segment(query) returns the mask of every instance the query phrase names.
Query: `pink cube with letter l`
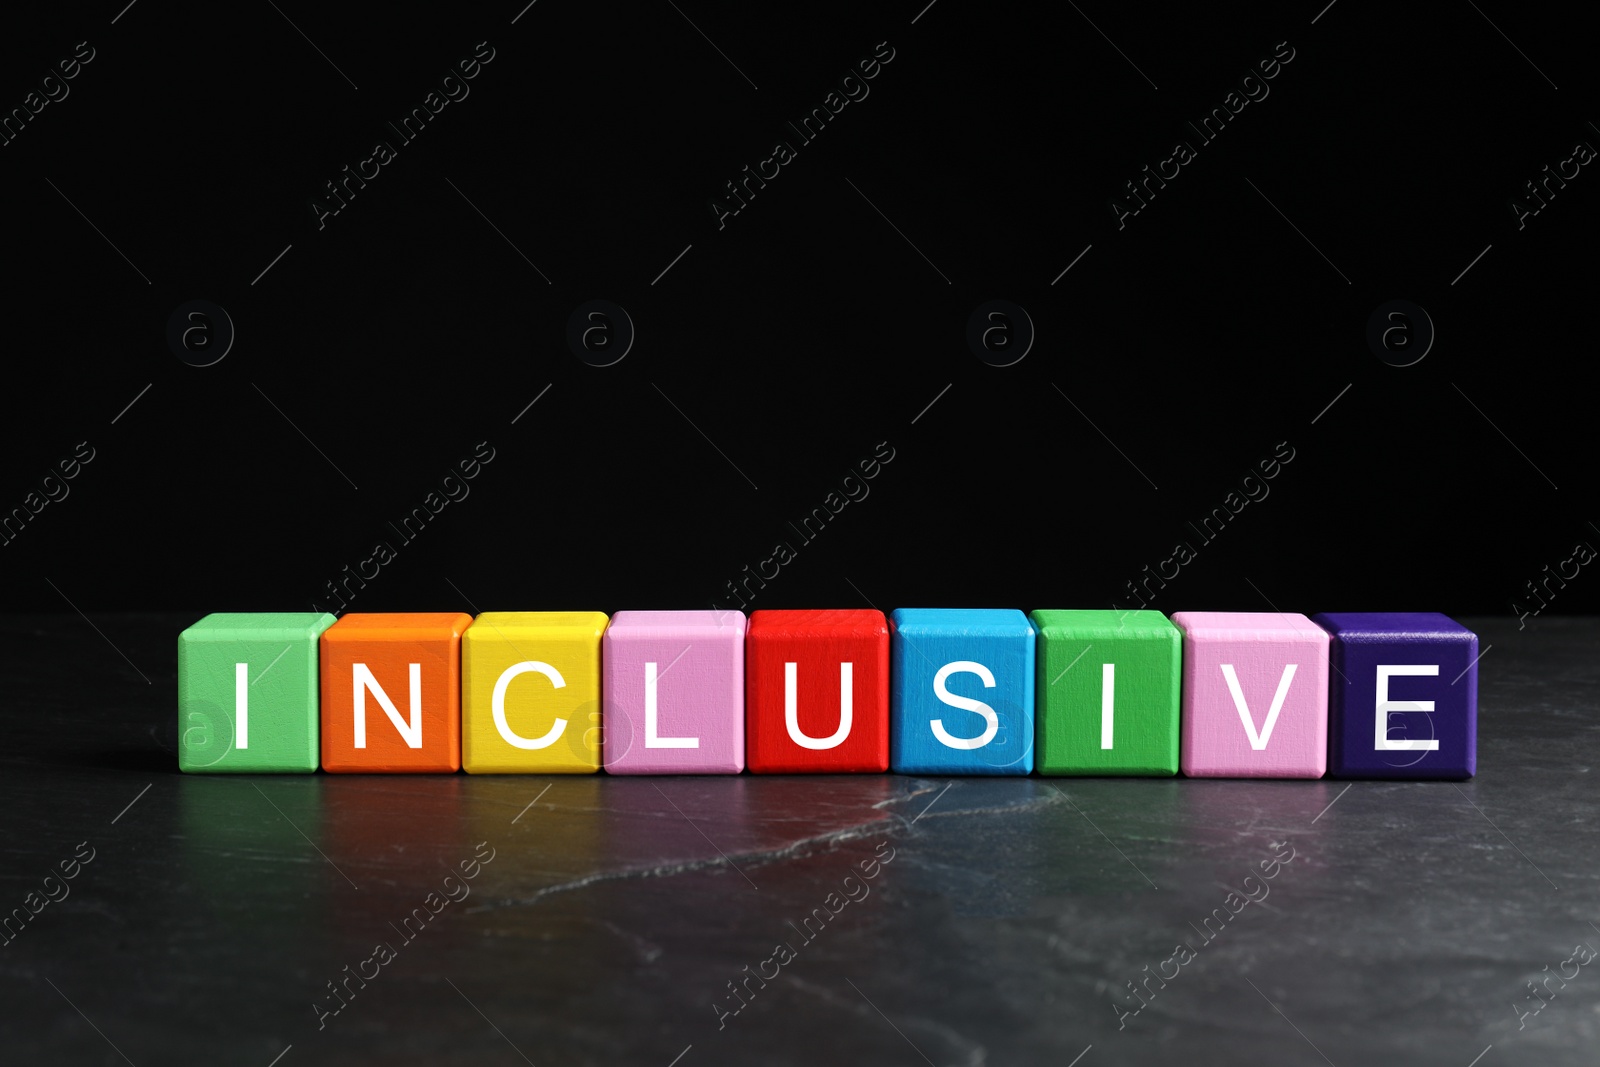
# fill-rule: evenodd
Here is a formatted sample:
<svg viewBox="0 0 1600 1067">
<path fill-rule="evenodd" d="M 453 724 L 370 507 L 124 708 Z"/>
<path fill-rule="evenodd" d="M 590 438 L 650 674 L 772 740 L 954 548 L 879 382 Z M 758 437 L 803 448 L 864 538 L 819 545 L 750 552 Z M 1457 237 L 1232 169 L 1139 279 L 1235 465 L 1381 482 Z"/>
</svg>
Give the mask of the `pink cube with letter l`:
<svg viewBox="0 0 1600 1067">
<path fill-rule="evenodd" d="M 609 774 L 738 774 L 745 767 L 745 658 L 746 616 L 735 610 L 643 611 L 627 610 L 615 612 L 602 640 L 603 766 Z"/>
</svg>

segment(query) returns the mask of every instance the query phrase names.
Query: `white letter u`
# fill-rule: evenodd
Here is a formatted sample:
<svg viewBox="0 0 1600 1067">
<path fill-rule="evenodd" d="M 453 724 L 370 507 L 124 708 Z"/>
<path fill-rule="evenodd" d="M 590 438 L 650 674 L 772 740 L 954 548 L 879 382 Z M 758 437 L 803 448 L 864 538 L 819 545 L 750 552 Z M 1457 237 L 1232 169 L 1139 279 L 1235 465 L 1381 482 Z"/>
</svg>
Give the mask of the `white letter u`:
<svg viewBox="0 0 1600 1067">
<path fill-rule="evenodd" d="M 825 738 L 814 738 L 801 731 L 798 721 L 797 704 L 797 663 L 785 662 L 785 721 L 789 736 L 797 745 L 810 750 L 827 750 L 838 746 L 849 734 L 852 722 L 853 666 L 852 662 L 840 662 L 840 720 L 838 728 L 832 736 Z"/>
</svg>

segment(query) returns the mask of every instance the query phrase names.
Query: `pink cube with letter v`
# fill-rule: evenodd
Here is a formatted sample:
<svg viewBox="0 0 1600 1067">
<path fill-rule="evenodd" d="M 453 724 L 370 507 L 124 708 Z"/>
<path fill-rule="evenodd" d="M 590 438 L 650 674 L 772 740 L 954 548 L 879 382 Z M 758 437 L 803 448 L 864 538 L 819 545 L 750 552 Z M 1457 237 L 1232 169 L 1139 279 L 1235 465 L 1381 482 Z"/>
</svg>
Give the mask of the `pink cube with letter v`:
<svg viewBox="0 0 1600 1067">
<path fill-rule="evenodd" d="M 1183 633 L 1183 686 L 1180 766 L 1189 777 L 1321 778 L 1327 763 L 1329 635 L 1301 613 L 1177 612 L 1171 620 Z"/>
</svg>

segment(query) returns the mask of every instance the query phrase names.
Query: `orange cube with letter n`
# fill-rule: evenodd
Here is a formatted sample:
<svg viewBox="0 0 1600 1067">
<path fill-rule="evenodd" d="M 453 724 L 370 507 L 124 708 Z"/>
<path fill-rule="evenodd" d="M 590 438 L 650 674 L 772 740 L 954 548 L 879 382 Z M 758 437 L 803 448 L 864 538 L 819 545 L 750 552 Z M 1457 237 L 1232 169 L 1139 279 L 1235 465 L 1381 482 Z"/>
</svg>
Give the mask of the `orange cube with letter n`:
<svg viewBox="0 0 1600 1067">
<path fill-rule="evenodd" d="M 465 613 L 352 613 L 344 616 L 321 634 L 321 765 L 326 772 L 415 773 L 459 771 L 461 763 L 460 697 L 461 665 L 461 636 L 473 620 Z"/>
</svg>

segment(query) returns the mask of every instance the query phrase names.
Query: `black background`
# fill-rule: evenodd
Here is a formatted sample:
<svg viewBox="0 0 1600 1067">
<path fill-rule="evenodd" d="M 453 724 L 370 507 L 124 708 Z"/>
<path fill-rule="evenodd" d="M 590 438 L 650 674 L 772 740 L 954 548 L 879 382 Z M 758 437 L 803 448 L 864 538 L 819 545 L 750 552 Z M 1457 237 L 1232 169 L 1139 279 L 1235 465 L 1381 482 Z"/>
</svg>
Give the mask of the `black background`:
<svg viewBox="0 0 1600 1067">
<path fill-rule="evenodd" d="M 0 552 L 0 579 L 12 610 L 308 610 L 382 539 L 398 554 L 348 600 L 349 611 L 703 608 L 786 540 L 798 553 L 747 606 L 1132 606 L 1124 587 L 1187 540 L 1199 553 L 1150 603 L 1158 609 L 1511 611 L 1535 608 L 1523 586 L 1600 536 L 1589 445 L 1591 252 L 1600 182 L 1588 166 L 1519 231 L 1510 200 L 1581 141 L 1600 145 L 1589 42 L 1562 14 L 1497 4 L 1176 7 L 932 4 L 578 4 L 566 1 L 335 10 L 118 1 L 11 12 L 0 46 L 0 108 L 14 108 L 82 40 L 96 56 L 0 155 L 8 346 L 0 510 L 17 507 L 84 440 L 96 458 Z M 1121 230 L 1108 201 L 1171 146 L 1284 40 L 1295 56 L 1212 144 Z M 320 230 L 309 204 L 483 40 L 495 54 L 468 88 Z M 1364 340 L 1371 310 L 1397 297 L 1425 306 L 1439 335 L 1426 359 L 1403 369 L 1384 364 Z M 1020 364 L 993 368 L 966 347 L 968 314 L 994 297 L 1026 307 L 1038 338 Z M 638 339 L 616 366 L 587 366 L 565 344 L 568 314 L 596 297 L 627 308 Z M 167 348 L 167 316 L 192 298 L 226 307 L 238 336 L 224 361 L 196 369 Z M 895 57 L 810 145 L 785 132 L 882 41 Z M 1189 530 L 1282 442 L 1296 457 L 1211 545 Z M 389 530 L 484 440 L 496 458 L 408 545 Z M 811 544 L 789 530 L 883 441 L 895 457 Z M 708 202 L 784 137 L 798 157 L 720 229 Z M 1597 585 L 1584 573 L 1550 598 L 1547 613 L 1594 610 Z"/>
</svg>

